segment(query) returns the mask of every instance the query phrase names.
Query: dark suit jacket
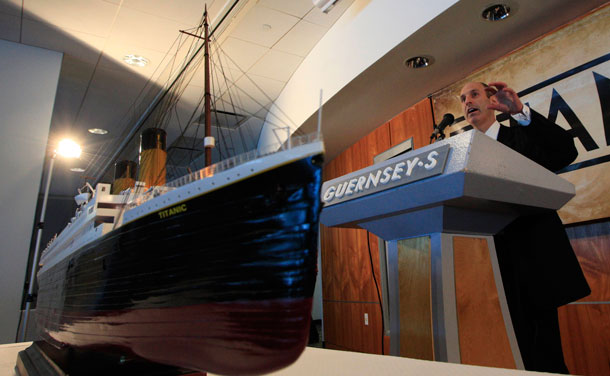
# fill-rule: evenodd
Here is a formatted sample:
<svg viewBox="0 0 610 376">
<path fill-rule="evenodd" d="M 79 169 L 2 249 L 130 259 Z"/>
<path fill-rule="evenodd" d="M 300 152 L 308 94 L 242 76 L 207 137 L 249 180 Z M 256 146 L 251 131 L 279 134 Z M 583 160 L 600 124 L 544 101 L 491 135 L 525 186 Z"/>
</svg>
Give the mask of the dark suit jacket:
<svg viewBox="0 0 610 376">
<path fill-rule="evenodd" d="M 536 214 L 519 217 L 494 237 L 504 284 L 508 299 L 518 291 L 520 303 L 542 307 L 556 307 L 581 298 L 590 294 L 590 289 L 558 215 L 555 211 L 549 210 Z M 552 171 L 560 170 L 575 160 L 577 153 L 572 136 L 564 129 L 532 110 L 531 114 L 532 122 L 527 126 L 501 127 L 498 136 L 498 141 Z"/>
</svg>

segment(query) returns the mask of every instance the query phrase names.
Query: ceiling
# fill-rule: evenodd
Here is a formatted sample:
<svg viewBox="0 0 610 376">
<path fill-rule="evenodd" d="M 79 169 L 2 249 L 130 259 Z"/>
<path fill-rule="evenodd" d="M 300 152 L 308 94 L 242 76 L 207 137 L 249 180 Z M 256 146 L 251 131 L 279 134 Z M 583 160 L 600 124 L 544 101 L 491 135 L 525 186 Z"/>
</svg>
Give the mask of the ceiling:
<svg viewBox="0 0 610 376">
<path fill-rule="evenodd" d="M 135 159 L 137 142 L 134 130 L 143 111 L 181 69 L 191 49 L 200 46 L 199 39 L 178 32 L 183 29 L 192 32 L 199 25 L 206 2 L 216 40 L 215 46 L 226 54 L 224 72 L 235 84 L 235 99 L 229 99 L 226 90 L 232 83 L 215 85 L 214 99 L 224 111 L 239 113 L 239 127 L 230 124 L 218 129 L 235 135 L 242 133 L 245 139 L 225 147 L 235 153 L 255 148 L 269 102 L 278 96 L 295 71 L 311 50 L 353 2 L 366 3 L 385 0 L 341 0 L 332 11 L 325 15 L 308 0 L 240 0 L 235 7 L 233 0 L 0 0 L 0 38 L 64 53 L 51 127 L 49 146 L 66 134 L 78 139 L 83 146 L 84 154 L 78 163 L 86 172 L 76 173 L 68 171 L 75 164 L 60 165 L 53 176 L 51 195 L 70 196 L 85 180 L 94 181 L 112 170 L 111 165 L 118 157 Z M 486 0 L 464 0 L 458 2 L 394 48 L 358 76 L 325 103 L 323 131 L 329 160 L 365 134 L 424 97 L 460 79 L 484 65 L 606 2 L 601 0 L 574 1 L 570 0 L 521 1 L 506 0 L 515 11 L 514 16 L 497 24 L 481 21 L 480 12 L 490 3 Z M 192 71 L 192 81 L 184 89 L 184 102 L 174 111 L 181 124 L 171 119 L 167 123 L 168 146 L 175 146 L 175 157 L 180 158 L 179 149 L 198 152 L 201 133 L 186 133 L 186 141 L 176 142 L 186 119 L 193 115 L 192 107 L 200 101 L 203 78 L 199 71 Z M 434 56 L 433 66 L 418 71 L 408 70 L 402 62 L 415 53 Z M 150 61 L 146 67 L 134 67 L 123 62 L 123 57 L 129 54 L 142 55 Z M 316 114 L 312 114 L 300 128 L 304 131 L 314 128 Z M 95 135 L 86 131 L 91 128 L 101 128 L 110 131 L 105 135 Z"/>
<path fill-rule="evenodd" d="M 64 53 L 49 138 L 49 147 L 65 136 L 78 140 L 84 151 L 79 161 L 65 162 L 54 171 L 51 194 L 57 196 L 71 196 L 85 180 L 96 181 L 107 169 L 112 175 L 112 165 L 118 156 L 117 147 L 126 146 L 121 158 L 136 159 L 138 138 L 130 134 L 142 113 L 162 90 L 170 84 L 194 50 L 201 46 L 201 39 L 184 34 L 179 30 L 197 33 L 206 5 L 214 38 L 213 49 L 223 51 L 223 72 L 231 82 L 227 84 L 220 83 L 219 72 L 212 72 L 214 99 L 221 110 L 236 112 L 245 117 L 239 130 L 223 128 L 224 132 L 242 133 L 244 140 L 231 136 L 232 144 L 224 147 L 232 153 L 238 153 L 255 148 L 265 114 L 265 109 L 280 92 L 304 58 L 354 0 L 341 0 L 328 15 L 323 13 L 308 0 L 134 0 L 0 0 L 0 38 Z M 200 68 L 191 72 L 190 83 L 182 88 L 183 96 L 179 109 L 182 125 L 171 119 L 166 126 L 169 147 L 175 143 L 184 125 L 184 118 L 189 118 L 202 95 L 204 77 Z M 130 54 L 145 56 L 150 62 L 145 68 L 125 64 L 123 57 Z M 200 129 L 198 134 L 188 134 L 179 146 L 189 146 L 198 151 L 190 141 L 201 142 L 202 137 Z M 90 134 L 87 129 L 100 128 L 109 131 L 104 135 Z M 234 83 L 236 88 L 230 98 L 227 87 Z M 70 172 L 70 167 L 82 167 L 84 172 Z M 177 158 L 181 156 L 179 149 L 173 148 Z M 212 63 L 215 68 L 218 61 L 213 59 Z"/>
</svg>

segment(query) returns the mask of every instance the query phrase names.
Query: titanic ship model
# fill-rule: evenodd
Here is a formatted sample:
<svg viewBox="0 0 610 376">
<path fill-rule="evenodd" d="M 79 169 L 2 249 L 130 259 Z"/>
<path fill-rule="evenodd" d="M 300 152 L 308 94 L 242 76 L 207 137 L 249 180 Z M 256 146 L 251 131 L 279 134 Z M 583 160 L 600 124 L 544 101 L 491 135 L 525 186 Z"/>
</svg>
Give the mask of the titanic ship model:
<svg viewBox="0 0 610 376">
<path fill-rule="evenodd" d="M 227 159 L 207 166 L 164 184 L 165 167 L 157 169 L 140 165 L 140 173 L 146 170 L 151 180 L 116 192 L 116 188 L 102 183 L 82 194 L 78 211 L 68 226 L 48 245 L 41 258 L 38 276 L 39 288 L 35 313 L 37 325 L 45 341 L 56 346 L 120 353 L 168 365 L 223 374 L 260 374 L 286 367 L 299 357 L 307 342 L 315 280 L 323 145 L 318 133 L 291 137 L 274 153 L 264 153 L 256 150 Z M 142 132 L 143 148 L 140 159 L 163 160 L 163 129 L 153 128 Z M 209 120 L 210 94 L 206 93 L 206 116 Z M 207 22 L 204 22 L 206 57 L 208 46 Z"/>
</svg>

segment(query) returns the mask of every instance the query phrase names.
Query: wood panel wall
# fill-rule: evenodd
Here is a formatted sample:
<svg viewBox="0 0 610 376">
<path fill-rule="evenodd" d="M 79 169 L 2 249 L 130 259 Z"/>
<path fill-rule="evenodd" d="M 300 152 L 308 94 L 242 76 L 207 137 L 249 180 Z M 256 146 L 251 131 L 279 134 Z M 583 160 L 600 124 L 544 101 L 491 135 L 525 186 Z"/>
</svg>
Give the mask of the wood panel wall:
<svg viewBox="0 0 610 376">
<path fill-rule="evenodd" d="M 367 232 L 363 230 L 329 228 L 322 225 L 321 234 L 322 279 L 323 293 L 324 336 L 326 346 L 330 348 L 371 353 L 381 353 L 382 331 L 382 318 L 379 301 L 371 269 L 371 256 L 375 275 L 380 290 L 378 238 L 370 233 L 367 241 Z M 401 113 L 366 136 L 328 163 L 324 170 L 324 181 L 329 180 L 357 170 L 372 165 L 374 156 L 407 139 L 413 137 L 414 149 L 429 144 L 429 136 L 433 129 L 433 119 L 430 100 L 426 99 Z M 388 353 L 389 347 L 386 340 L 384 352 Z M 364 321 L 365 312 L 368 316 L 368 326 Z"/>
<path fill-rule="evenodd" d="M 457 236 L 453 239 L 456 305 L 459 338 L 461 363 L 466 364 L 514 369 L 516 366 L 506 330 L 491 262 L 488 242 L 485 238 L 463 237 Z"/>
<path fill-rule="evenodd" d="M 560 307 L 558 312 L 562 343 L 566 364 L 571 374 L 588 375 L 610 375 L 610 220 L 567 227 L 568 235 L 588 281 L 592 291 L 590 295 L 576 302 Z"/>
<path fill-rule="evenodd" d="M 434 360 L 434 348 L 432 306 L 432 288 L 431 279 L 432 275 L 431 264 L 431 240 L 429 236 L 423 236 L 399 240 L 397 243 L 398 261 L 399 318 L 400 322 L 400 355 L 404 357 L 427 360 Z"/>
</svg>

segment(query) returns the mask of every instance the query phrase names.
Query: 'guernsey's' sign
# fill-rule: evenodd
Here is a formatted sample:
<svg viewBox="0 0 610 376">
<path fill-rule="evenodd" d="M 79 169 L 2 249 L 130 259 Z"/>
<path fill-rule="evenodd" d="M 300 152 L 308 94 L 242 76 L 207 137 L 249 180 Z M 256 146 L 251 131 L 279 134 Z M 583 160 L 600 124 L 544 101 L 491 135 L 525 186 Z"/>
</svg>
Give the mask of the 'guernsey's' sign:
<svg viewBox="0 0 610 376">
<path fill-rule="evenodd" d="M 354 172 L 329 181 L 324 183 L 322 189 L 322 197 L 324 205 L 327 206 L 407 184 L 443 173 L 449 150 L 449 145 L 445 144 L 437 148 L 416 154 L 412 152 Z"/>
</svg>

